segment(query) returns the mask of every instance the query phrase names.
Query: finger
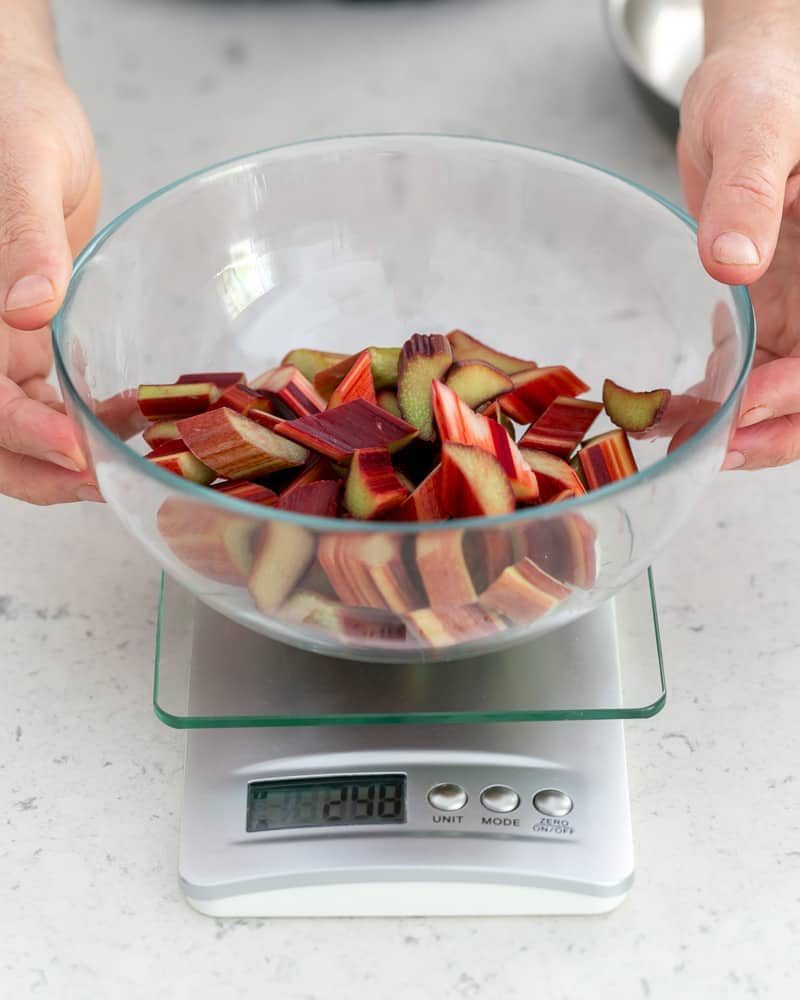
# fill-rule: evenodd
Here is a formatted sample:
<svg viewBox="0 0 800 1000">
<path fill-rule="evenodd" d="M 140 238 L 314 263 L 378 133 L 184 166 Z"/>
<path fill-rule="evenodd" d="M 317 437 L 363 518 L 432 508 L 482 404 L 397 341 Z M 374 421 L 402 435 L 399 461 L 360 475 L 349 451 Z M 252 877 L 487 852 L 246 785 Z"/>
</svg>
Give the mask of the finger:
<svg viewBox="0 0 800 1000">
<path fill-rule="evenodd" d="M 732 438 L 723 468 L 751 470 L 785 465 L 797 460 L 800 455 L 800 414 L 793 413 L 738 430 Z"/>
<path fill-rule="evenodd" d="M 70 472 L 34 458 L 0 450 L 0 493 L 20 500 L 39 505 L 73 502 L 82 500 L 95 501 L 102 500 L 90 472 L 76 473 Z"/>
<path fill-rule="evenodd" d="M 102 182 L 100 170 L 95 160 L 92 165 L 89 182 L 85 194 L 75 209 L 66 219 L 66 230 L 73 258 L 77 256 L 90 240 L 96 228 L 102 190 Z"/>
<path fill-rule="evenodd" d="M 748 284 L 761 277 L 770 264 L 777 242 L 783 211 L 786 181 L 797 160 L 800 146 L 797 128 L 788 123 L 772 124 L 765 109 L 749 107 L 727 115 L 721 114 L 715 124 L 711 146 L 712 168 L 699 216 L 698 247 L 703 264 L 714 279 L 731 284 Z"/>
<path fill-rule="evenodd" d="M 680 131 L 677 144 L 677 156 L 679 172 L 688 211 L 693 218 L 697 219 L 699 215 L 708 180 L 708 176 L 695 163 L 689 154 L 684 134 Z"/>
<path fill-rule="evenodd" d="M 8 353 L 6 373 L 10 379 L 18 384 L 36 376 L 45 376 L 50 372 L 52 365 L 51 333 L 48 326 L 40 330 L 29 332 L 8 331 Z"/>
<path fill-rule="evenodd" d="M 65 469 L 76 471 L 85 469 L 87 464 L 77 440 L 73 426 L 69 418 L 43 403 L 28 398 L 18 386 L 7 378 L 0 376 L 0 448 L 53 463 Z"/>
<path fill-rule="evenodd" d="M 789 414 L 800 413 L 800 357 L 785 357 L 764 363 L 750 373 L 744 392 L 739 423 L 740 428 L 751 426 L 760 422 Z"/>
<path fill-rule="evenodd" d="M 58 154 L 45 145 L 37 146 L 29 138 L 4 135 L 0 160 L 0 308 L 4 322 L 20 330 L 35 330 L 49 322 L 61 304 L 71 270 L 71 254 L 64 222 L 63 185 Z"/>
<path fill-rule="evenodd" d="M 25 395 L 30 399 L 46 404 L 51 407 L 56 403 L 61 403 L 58 392 L 55 387 L 48 382 L 43 377 L 36 376 L 21 384 L 20 388 Z"/>
</svg>

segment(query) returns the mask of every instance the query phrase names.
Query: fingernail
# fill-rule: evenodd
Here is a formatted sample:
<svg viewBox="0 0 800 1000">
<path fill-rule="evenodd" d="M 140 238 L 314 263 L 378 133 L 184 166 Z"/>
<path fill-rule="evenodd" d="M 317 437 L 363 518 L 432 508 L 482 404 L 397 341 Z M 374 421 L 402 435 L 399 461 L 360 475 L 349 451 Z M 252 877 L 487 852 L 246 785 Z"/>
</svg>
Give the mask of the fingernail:
<svg viewBox="0 0 800 1000">
<path fill-rule="evenodd" d="M 82 467 L 71 457 L 55 451 L 45 453 L 43 457 L 44 460 L 73 472 L 77 472 L 82 471 Z"/>
<path fill-rule="evenodd" d="M 741 416 L 739 422 L 739 427 L 747 427 L 760 422 L 774 417 L 774 411 L 767 407 L 763 406 L 755 406 L 745 411 Z"/>
<path fill-rule="evenodd" d="M 745 456 L 740 452 L 736 451 L 732 451 L 727 454 L 722 467 L 725 470 L 731 470 L 741 468 L 745 463 Z"/>
<path fill-rule="evenodd" d="M 78 488 L 76 492 L 77 498 L 82 501 L 93 502 L 104 502 L 102 496 L 97 488 L 91 485 L 85 485 Z"/>
<path fill-rule="evenodd" d="M 715 260 L 719 263 L 731 265 L 742 265 L 752 266 L 760 264 L 760 254 L 753 241 L 743 234 L 735 232 L 726 232 L 717 237 L 712 246 L 712 253 Z"/>
<path fill-rule="evenodd" d="M 18 280 L 8 292 L 5 305 L 6 312 L 34 307 L 55 300 L 55 291 L 49 279 L 41 275 L 29 275 Z"/>
</svg>

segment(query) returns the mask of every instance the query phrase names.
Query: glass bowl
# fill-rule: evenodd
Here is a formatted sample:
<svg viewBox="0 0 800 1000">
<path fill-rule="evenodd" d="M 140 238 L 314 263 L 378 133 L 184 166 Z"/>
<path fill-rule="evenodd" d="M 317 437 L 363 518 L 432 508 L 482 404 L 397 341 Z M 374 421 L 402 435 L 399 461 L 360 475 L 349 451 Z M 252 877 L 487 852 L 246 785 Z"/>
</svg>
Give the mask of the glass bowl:
<svg viewBox="0 0 800 1000">
<path fill-rule="evenodd" d="M 105 228 L 80 257 L 54 331 L 56 365 L 69 411 L 81 428 L 102 494 L 123 523 L 170 574 L 204 602 L 242 625 L 294 645 L 333 655 L 395 663 L 461 657 L 509 645 L 566 624 L 614 595 L 646 567 L 688 515 L 721 466 L 754 349 L 754 322 L 747 292 L 715 283 L 698 262 L 693 224 L 680 210 L 623 178 L 562 156 L 505 143 L 445 136 L 391 135 L 320 140 L 260 152 L 198 172 L 145 198 Z M 140 383 L 168 383 L 184 372 L 242 370 L 255 377 L 298 346 L 350 354 L 370 345 L 397 346 L 414 332 L 448 331 L 459 327 L 504 352 L 574 369 L 598 399 L 605 376 L 632 388 L 670 388 L 674 397 L 657 436 L 632 441 L 639 473 L 577 498 L 496 517 L 419 524 L 314 518 L 252 504 L 191 483 L 142 459 L 147 447 L 139 437 L 123 438 L 136 428 L 133 389 Z M 418 570 L 420 547 L 443 573 L 466 561 L 476 600 L 444 604 Z M 531 601 L 511 570 L 502 579 L 511 604 L 481 596 L 525 557 L 560 583 L 556 601 Z M 270 553 L 258 566 L 260 585 L 247 588 L 255 551 Z M 612 427 L 603 415 L 592 432 Z"/>
</svg>

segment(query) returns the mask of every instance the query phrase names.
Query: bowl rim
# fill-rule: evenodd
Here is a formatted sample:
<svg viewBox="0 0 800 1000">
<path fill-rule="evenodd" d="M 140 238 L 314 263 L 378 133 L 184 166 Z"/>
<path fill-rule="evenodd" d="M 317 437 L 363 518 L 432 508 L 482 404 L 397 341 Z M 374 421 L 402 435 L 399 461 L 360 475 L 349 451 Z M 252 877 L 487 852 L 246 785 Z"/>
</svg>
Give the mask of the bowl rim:
<svg viewBox="0 0 800 1000">
<path fill-rule="evenodd" d="M 610 169 L 570 155 L 507 140 L 445 133 L 411 132 L 340 134 L 279 144 L 231 157 L 192 171 L 142 197 L 100 229 L 76 259 L 62 306 L 52 321 L 51 332 L 55 366 L 60 381 L 83 418 L 123 460 L 170 491 L 231 514 L 246 515 L 253 521 L 290 523 L 317 532 L 336 532 L 358 534 L 391 533 L 411 535 L 445 529 L 482 530 L 531 523 L 589 509 L 599 500 L 610 499 L 656 479 L 687 459 L 730 413 L 749 373 L 756 347 L 756 323 L 751 300 L 746 286 L 728 286 L 744 325 L 744 357 L 734 385 L 718 409 L 699 430 L 677 448 L 635 474 L 554 505 L 544 504 L 521 508 L 507 514 L 426 522 L 364 521 L 309 515 L 254 504 L 191 482 L 149 462 L 99 420 L 81 396 L 69 374 L 60 345 L 71 301 L 81 272 L 114 233 L 152 202 L 194 181 L 270 154 L 316 146 L 334 146 L 338 143 L 427 140 L 502 147 L 564 162 L 610 177 L 662 206 L 696 234 L 697 224 L 683 209 L 653 190 Z"/>
</svg>

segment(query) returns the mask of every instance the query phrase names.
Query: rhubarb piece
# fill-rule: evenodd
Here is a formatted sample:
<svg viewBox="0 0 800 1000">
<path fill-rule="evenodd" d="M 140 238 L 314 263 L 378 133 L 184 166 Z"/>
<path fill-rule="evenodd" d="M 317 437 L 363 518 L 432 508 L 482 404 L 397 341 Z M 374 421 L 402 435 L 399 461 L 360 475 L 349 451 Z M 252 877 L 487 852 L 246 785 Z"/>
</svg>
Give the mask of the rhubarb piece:
<svg viewBox="0 0 800 1000">
<path fill-rule="evenodd" d="M 579 457 L 579 452 L 576 452 L 570 459 L 568 463 L 580 482 L 584 493 L 588 491 L 588 486 Z"/>
<path fill-rule="evenodd" d="M 355 450 L 383 446 L 393 453 L 408 443 L 418 434 L 417 429 L 365 400 L 354 400 L 330 410 L 278 424 L 275 428 L 276 432 L 317 452 L 336 462 L 347 462 Z"/>
<path fill-rule="evenodd" d="M 516 438 L 514 422 L 501 410 L 499 400 L 494 400 L 478 408 L 477 412 L 484 415 L 500 424 L 507 432 L 513 442 Z"/>
<path fill-rule="evenodd" d="M 296 444 L 228 408 L 221 408 L 179 421 L 178 429 L 187 446 L 194 455 L 222 477 L 229 479 L 247 479 L 256 478 L 286 468 L 302 465 L 308 456 L 308 452 Z"/>
<path fill-rule="evenodd" d="M 481 527 L 466 534 L 464 541 L 465 558 L 476 590 L 479 593 L 486 589 L 506 568 L 522 556 L 527 554 L 527 548 L 524 542 L 517 544 L 517 532 L 505 528 L 491 529 Z"/>
<path fill-rule="evenodd" d="M 318 480 L 305 484 L 296 486 L 280 496 L 277 506 L 281 509 L 294 512 L 325 517 L 337 517 L 339 510 L 339 502 L 343 484 L 337 480 Z"/>
<path fill-rule="evenodd" d="M 513 382 L 507 374 L 487 362 L 476 360 L 458 361 L 451 366 L 444 381 L 468 406 L 474 409 L 513 389 Z"/>
<path fill-rule="evenodd" d="M 176 441 L 180 439 L 180 435 L 178 431 L 176 422 L 172 420 L 164 420 L 155 422 L 149 424 L 143 432 L 143 439 L 152 449 L 156 449 L 160 446 L 167 442 Z"/>
<path fill-rule="evenodd" d="M 588 590 L 595 585 L 597 577 L 596 546 L 596 531 L 583 516 L 571 513 L 558 514 L 554 511 L 553 518 L 534 522 L 527 526 L 525 533 L 527 554 L 552 577 L 569 585 Z"/>
<path fill-rule="evenodd" d="M 274 491 L 263 485 L 245 480 L 227 480 L 214 484 L 211 488 L 217 491 L 244 501 L 269 506 L 275 505 L 278 498 Z"/>
<path fill-rule="evenodd" d="M 327 460 L 315 455 L 301 471 L 292 473 L 292 477 L 283 487 L 280 492 L 283 498 L 297 488 L 311 484 L 321 480 L 332 480 L 336 477 L 333 468 Z"/>
<path fill-rule="evenodd" d="M 318 559 L 331 585 L 343 603 L 356 607 L 382 608 L 401 614 L 420 606 L 422 602 L 403 560 L 401 538 L 387 534 L 351 535 L 332 534 L 321 538 L 318 551 Z"/>
<path fill-rule="evenodd" d="M 253 564 L 248 583 L 250 593 L 256 607 L 264 613 L 268 614 L 274 611 L 288 598 L 311 564 L 314 554 L 314 536 L 304 528 L 285 522 L 276 522 L 264 526 L 257 540 Z"/>
<path fill-rule="evenodd" d="M 281 614 L 291 621 L 320 629 L 345 639 L 352 638 L 395 645 L 406 640 L 406 630 L 404 623 L 391 613 L 365 608 L 349 609 L 329 597 L 311 590 L 304 588 L 295 592 L 281 608 Z"/>
<path fill-rule="evenodd" d="M 214 408 L 227 407 L 248 416 L 255 411 L 272 413 L 272 402 L 266 393 L 257 390 L 243 383 L 236 383 L 226 387 L 214 405 Z"/>
<path fill-rule="evenodd" d="M 437 465 L 429 475 L 418 485 L 407 499 L 394 513 L 392 519 L 400 521 L 425 521 L 438 520 L 444 517 L 439 498 L 441 473 L 441 465 Z"/>
<path fill-rule="evenodd" d="M 138 403 L 140 411 L 148 420 L 157 421 L 182 418 L 204 412 L 220 397 L 221 391 L 211 381 L 201 383 L 184 383 L 171 385 L 143 384 L 138 387 Z"/>
<path fill-rule="evenodd" d="M 375 390 L 394 387 L 397 382 L 400 348 L 384 348 L 370 347 L 366 349 L 370 354 L 373 383 Z M 334 390 L 348 373 L 363 352 L 359 352 L 336 363 L 315 375 L 313 380 L 315 388 L 324 399 L 329 399 Z"/>
<path fill-rule="evenodd" d="M 520 447 L 522 457 L 535 473 L 539 487 L 541 500 L 545 502 L 551 501 L 555 494 L 568 490 L 573 495 L 579 495 L 586 492 L 579 478 L 567 462 L 555 455 L 546 452 Z"/>
<path fill-rule="evenodd" d="M 500 406 L 506 414 L 519 423 L 532 423 L 538 419 L 555 399 L 560 396 L 575 397 L 588 390 L 590 387 L 565 366 L 550 366 L 519 372 L 512 376 L 514 390 L 501 397 Z"/>
<path fill-rule="evenodd" d="M 259 526 L 251 519 L 217 511 L 210 507 L 171 497 L 163 502 L 157 514 L 157 523 L 160 534 L 174 555 L 185 565 L 197 573 L 216 581 L 232 585 L 246 585 L 253 559 L 253 542 Z"/>
<path fill-rule="evenodd" d="M 165 444 L 145 455 L 146 460 L 190 481 L 203 485 L 209 485 L 216 477 L 216 473 L 193 454 L 182 440 L 177 440 Z"/>
<path fill-rule="evenodd" d="M 527 624 L 545 615 L 569 596 L 570 590 L 526 556 L 514 565 L 506 568 L 497 579 L 480 597 L 480 604 L 484 607 L 500 613 L 513 624 Z"/>
<path fill-rule="evenodd" d="M 499 461 L 492 455 L 476 447 L 446 441 L 442 448 L 440 495 L 441 506 L 446 515 L 453 517 L 491 516 L 509 513 L 515 509 L 515 499 L 511 484 Z"/>
<path fill-rule="evenodd" d="M 354 452 L 346 483 L 344 497 L 344 505 L 353 517 L 360 519 L 373 519 L 381 516 L 397 507 L 410 496 L 410 491 L 401 481 L 393 467 L 389 453 L 385 448 L 358 449 Z"/>
<path fill-rule="evenodd" d="M 596 418 L 603 408 L 603 404 L 587 400 L 581 400 L 565 396 L 558 396 L 549 405 L 542 415 L 529 428 L 520 440 L 520 446 L 551 453 L 567 460 L 583 439 Z"/>
<path fill-rule="evenodd" d="M 453 330 L 447 335 L 451 345 L 454 359 L 459 362 L 479 360 L 487 363 L 509 375 L 536 367 L 535 362 L 520 359 L 495 350 L 461 330 Z"/>
<path fill-rule="evenodd" d="M 424 608 L 405 614 L 404 619 L 409 630 L 419 640 L 432 647 L 442 649 L 479 639 L 501 631 L 505 628 L 503 621 L 490 610 L 477 603 L 437 608 Z"/>
<path fill-rule="evenodd" d="M 577 494 L 573 489 L 564 489 L 547 498 L 544 502 L 550 504 L 558 503 L 562 501 L 574 498 Z"/>
<path fill-rule="evenodd" d="M 624 431 L 641 433 L 651 431 L 661 420 L 671 397 L 670 389 L 658 389 L 647 391 L 635 391 L 622 387 L 607 377 L 603 385 L 603 402 L 609 419 Z"/>
<path fill-rule="evenodd" d="M 578 456 L 589 490 L 594 490 L 606 485 L 634 474 L 638 469 L 625 430 L 617 429 L 600 435 L 587 442 L 581 449 Z"/>
<path fill-rule="evenodd" d="M 247 413 L 247 418 L 263 427 L 265 427 L 270 430 L 274 430 L 277 425 L 282 422 L 281 418 L 269 412 L 255 408 L 251 408 Z"/>
<path fill-rule="evenodd" d="M 416 540 L 416 563 L 431 609 L 447 605 L 459 605 L 473 603 L 477 598 L 471 575 L 466 562 L 463 545 L 464 531 L 456 529 L 421 533 Z"/>
<path fill-rule="evenodd" d="M 308 379 L 294 365 L 284 365 L 259 376 L 252 384 L 252 389 L 264 391 L 272 402 L 275 412 L 287 419 L 291 419 L 318 413 L 325 409 L 325 402 Z"/>
<path fill-rule="evenodd" d="M 376 394 L 376 401 L 378 406 L 395 416 L 401 418 L 401 413 L 399 404 L 396 393 L 390 389 L 384 389 Z"/>
<path fill-rule="evenodd" d="M 510 480 L 514 494 L 520 502 L 531 503 L 537 501 L 539 492 L 534 474 L 524 461 L 517 446 L 500 424 L 486 416 L 473 412 L 449 387 L 438 381 L 433 383 L 433 398 L 434 414 L 442 441 L 474 446 L 497 458 Z"/>
<path fill-rule="evenodd" d="M 401 350 L 397 381 L 397 396 L 402 416 L 406 421 L 419 429 L 419 435 L 422 440 L 429 441 L 434 440 L 433 412 L 431 389 L 433 381 L 443 378 L 452 364 L 452 350 L 446 337 L 442 335 L 431 335 L 415 334 L 405 342 Z"/>
<path fill-rule="evenodd" d="M 281 366 L 292 365 L 298 369 L 308 380 L 312 382 L 317 373 L 345 359 L 346 355 L 335 352 L 330 352 L 304 348 L 298 348 L 288 352 L 281 361 Z"/>
<path fill-rule="evenodd" d="M 245 384 L 247 380 L 244 372 L 202 372 L 200 373 L 189 373 L 180 375 L 176 381 L 176 384 L 196 383 L 210 383 L 223 391 L 231 386 L 241 383 Z"/>
<path fill-rule="evenodd" d="M 375 390 L 372 375 L 371 360 L 369 351 L 364 351 L 357 358 L 350 370 L 334 390 L 328 402 L 328 408 L 330 409 L 355 399 L 365 399 L 373 404 L 377 404 Z"/>
</svg>

